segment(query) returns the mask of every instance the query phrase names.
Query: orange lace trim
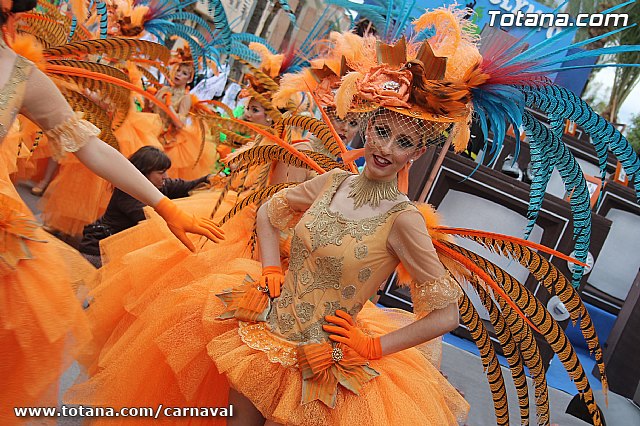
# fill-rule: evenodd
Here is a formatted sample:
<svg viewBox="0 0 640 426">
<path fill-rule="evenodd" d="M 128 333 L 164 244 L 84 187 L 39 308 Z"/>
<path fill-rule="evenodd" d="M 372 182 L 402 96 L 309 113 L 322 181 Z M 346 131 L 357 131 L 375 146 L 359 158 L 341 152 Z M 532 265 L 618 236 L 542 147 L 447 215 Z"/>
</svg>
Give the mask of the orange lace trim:
<svg viewBox="0 0 640 426">
<path fill-rule="evenodd" d="M 45 132 L 49 141 L 52 142 L 53 154 L 54 159 L 59 159 L 67 152 L 76 152 L 84 146 L 90 138 L 98 136 L 101 131 L 96 126 L 82 118 L 82 114 L 78 113 L 64 122 Z"/>
<path fill-rule="evenodd" d="M 263 322 L 253 323 L 247 323 L 239 320 L 238 332 L 242 341 L 251 348 L 265 353 L 272 363 L 278 363 L 286 367 L 298 367 L 297 349 L 297 345 L 277 337 L 270 332 L 267 324 Z"/>
<path fill-rule="evenodd" d="M 423 283 L 418 283 L 414 280 L 411 284 L 411 294 L 414 312 L 419 320 L 434 310 L 442 309 L 453 303 L 457 303 L 458 299 L 462 294 L 462 290 L 451 274 L 447 272 L 448 273 L 434 280 Z"/>
<path fill-rule="evenodd" d="M 272 225 L 281 231 L 285 231 L 294 227 L 299 220 L 302 214 L 301 212 L 297 212 L 291 209 L 286 196 L 288 189 L 287 187 L 274 195 L 268 204 L 268 208 L 267 212 Z"/>
</svg>

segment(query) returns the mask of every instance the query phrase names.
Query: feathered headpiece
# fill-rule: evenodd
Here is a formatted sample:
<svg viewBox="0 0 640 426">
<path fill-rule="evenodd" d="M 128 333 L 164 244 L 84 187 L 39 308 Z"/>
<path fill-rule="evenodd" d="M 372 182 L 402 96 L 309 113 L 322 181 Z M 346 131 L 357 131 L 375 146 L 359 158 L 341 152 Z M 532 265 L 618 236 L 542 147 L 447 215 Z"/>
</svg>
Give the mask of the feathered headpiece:
<svg viewBox="0 0 640 426">
<path fill-rule="evenodd" d="M 178 48 L 172 52 L 172 56 L 168 63 L 169 65 L 173 66 L 185 64 L 189 64 L 193 66 L 194 60 L 191 50 L 187 44 L 183 47 Z"/>
</svg>

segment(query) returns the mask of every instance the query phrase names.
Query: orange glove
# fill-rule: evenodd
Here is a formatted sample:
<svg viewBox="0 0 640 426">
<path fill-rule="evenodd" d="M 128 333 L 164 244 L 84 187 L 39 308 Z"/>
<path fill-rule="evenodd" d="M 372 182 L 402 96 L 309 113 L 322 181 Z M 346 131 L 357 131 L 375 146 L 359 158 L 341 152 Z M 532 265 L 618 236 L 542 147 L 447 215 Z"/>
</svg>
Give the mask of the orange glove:
<svg viewBox="0 0 640 426">
<path fill-rule="evenodd" d="M 271 298 L 275 298 L 280 296 L 282 283 L 284 282 L 285 277 L 282 270 L 281 266 L 268 266 L 263 268 L 262 273 L 260 280 L 260 287 L 264 288 L 268 288 L 269 292 Z"/>
<path fill-rule="evenodd" d="M 345 344 L 355 351 L 363 357 L 370 360 L 382 358 L 382 351 L 380 341 L 380 337 L 371 337 L 364 334 L 355 324 L 351 316 L 347 313 L 341 310 L 336 310 L 336 316 L 326 316 L 325 320 L 338 326 L 327 325 L 323 325 L 323 329 L 327 332 L 332 333 L 329 337 L 331 340 Z"/>
<path fill-rule="evenodd" d="M 170 230 L 187 248 L 193 252 L 195 251 L 195 246 L 187 237 L 186 232 L 202 235 L 214 242 L 218 242 L 224 239 L 224 233 L 212 220 L 204 218 L 197 218 L 194 216 L 190 216 L 184 212 L 173 202 L 165 196 L 155 207 L 156 212 L 165 220 Z"/>
</svg>

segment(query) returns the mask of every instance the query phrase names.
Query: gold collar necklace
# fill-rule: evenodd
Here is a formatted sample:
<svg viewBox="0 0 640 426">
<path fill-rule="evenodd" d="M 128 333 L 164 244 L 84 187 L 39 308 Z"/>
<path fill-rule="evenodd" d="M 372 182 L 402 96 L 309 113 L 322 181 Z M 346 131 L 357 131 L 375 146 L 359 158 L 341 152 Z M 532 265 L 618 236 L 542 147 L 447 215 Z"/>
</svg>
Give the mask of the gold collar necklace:
<svg viewBox="0 0 640 426">
<path fill-rule="evenodd" d="M 350 189 L 348 197 L 354 199 L 354 209 L 357 209 L 366 204 L 374 208 L 380 205 L 381 200 L 387 200 L 392 201 L 396 200 L 399 194 L 397 177 L 389 181 L 384 181 L 372 180 L 366 177 L 364 172 L 355 177 L 349 185 Z"/>
</svg>

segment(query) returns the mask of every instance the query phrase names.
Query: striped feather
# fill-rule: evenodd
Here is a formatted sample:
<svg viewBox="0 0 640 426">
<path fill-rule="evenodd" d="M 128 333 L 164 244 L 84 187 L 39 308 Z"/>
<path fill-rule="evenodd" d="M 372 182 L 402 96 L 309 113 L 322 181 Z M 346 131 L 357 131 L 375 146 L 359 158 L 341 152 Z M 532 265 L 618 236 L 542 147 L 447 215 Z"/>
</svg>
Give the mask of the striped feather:
<svg viewBox="0 0 640 426">
<path fill-rule="evenodd" d="M 459 300 L 459 309 L 461 321 L 468 329 L 480 352 L 480 356 L 484 367 L 491 391 L 497 420 L 496 424 L 502 426 L 509 426 L 509 414 L 506 388 L 500 365 L 489 335 L 485 327 L 476 310 L 466 294 L 464 292 L 463 295 Z"/>
<path fill-rule="evenodd" d="M 276 193 L 281 190 L 288 187 L 297 185 L 299 183 L 279 183 L 281 184 L 272 185 L 253 193 L 239 201 L 223 218 L 220 223 L 222 225 L 234 216 L 240 211 L 249 205 L 255 203 L 257 204 L 262 202 L 262 201 L 271 197 Z"/>
<path fill-rule="evenodd" d="M 299 151 L 306 155 L 318 164 L 322 168 L 327 171 L 334 169 L 339 169 L 347 171 L 350 171 L 347 165 L 338 162 L 334 160 L 328 156 L 322 153 L 308 150 L 301 150 Z"/>
<path fill-rule="evenodd" d="M 528 137 L 540 140 L 546 140 L 549 145 L 551 161 L 559 172 L 565 186 L 566 191 L 570 194 L 570 202 L 572 210 L 573 226 L 573 235 L 575 243 L 575 257 L 583 263 L 586 259 L 590 243 L 591 227 L 591 210 L 589 193 L 584 175 L 575 158 L 567 146 L 527 111 L 523 115 L 523 124 Z M 572 284 L 577 288 L 580 283 L 584 267 L 580 265 L 575 265 L 572 274 Z"/>
<path fill-rule="evenodd" d="M 588 379 L 578 358 L 572 346 L 564 332 L 538 299 L 527 289 L 510 275 L 493 263 L 482 257 L 468 250 L 450 243 L 445 244 L 471 260 L 502 284 L 504 291 L 526 312 L 528 317 L 535 325 L 561 361 L 570 377 L 574 382 L 584 401 L 594 422 L 594 425 L 601 425 L 600 413 L 594 398 Z"/>
<path fill-rule="evenodd" d="M 235 122 L 230 120 L 229 117 L 222 117 L 217 115 L 210 112 L 199 112 L 195 115 L 199 115 L 209 123 L 209 125 L 216 125 L 222 128 L 224 133 L 228 133 L 233 132 L 240 133 L 246 135 L 250 135 L 254 136 L 258 134 L 249 128 L 250 127 L 245 126 L 243 121 Z M 259 126 L 266 131 L 268 128 L 264 126 Z"/>
<path fill-rule="evenodd" d="M 472 283 L 482 302 L 489 314 L 492 325 L 503 350 L 503 353 L 509 364 L 512 377 L 517 393 L 520 410 L 521 425 L 529 425 L 529 401 L 527 380 L 524 368 L 523 359 L 516 342 L 500 311 L 491 297 L 477 281 Z M 499 389 L 491 392 L 494 394 L 494 406 L 496 396 L 500 397 Z"/>
<path fill-rule="evenodd" d="M 107 37 L 108 23 L 108 19 L 106 3 L 102 1 L 98 1 L 96 4 L 96 10 L 100 18 L 100 25 L 99 23 L 100 31 L 100 39 L 106 39 Z"/>
<path fill-rule="evenodd" d="M 209 16 L 213 19 L 215 28 L 218 30 L 218 37 L 222 43 L 222 49 L 223 53 L 229 53 L 230 51 L 232 40 L 232 34 L 224 8 L 220 0 L 207 0 L 208 12 Z"/>
<path fill-rule="evenodd" d="M 193 164 L 194 169 L 202 157 L 204 151 L 206 142 L 206 137 L 208 130 L 205 124 L 204 120 L 200 119 L 193 115 L 193 120 L 198 126 L 201 135 L 199 151 Z"/>
<path fill-rule="evenodd" d="M 455 234 L 472 240 L 489 250 L 516 260 L 525 267 L 533 274 L 537 281 L 543 284 L 549 293 L 557 295 L 569 312 L 573 324 L 578 324 L 590 350 L 594 354 L 600 373 L 603 389 L 606 393 L 607 383 L 602 349 L 590 316 L 582 300 L 566 278 L 558 269 L 545 258 L 529 248 L 514 242 L 482 235 L 475 235 Z"/>
<path fill-rule="evenodd" d="M 170 51 L 164 46 L 150 41 L 119 37 L 96 40 L 87 40 L 70 43 L 50 48 L 44 51 L 45 56 L 50 57 L 56 57 L 73 56 L 91 54 L 103 55 L 109 57 L 130 60 L 131 57 L 136 57 L 143 56 L 150 60 L 159 61 L 166 64 L 170 58 Z"/>
<path fill-rule="evenodd" d="M 114 113 L 113 119 L 114 123 L 111 127 L 115 128 L 119 127 L 125 119 L 131 105 L 130 100 L 130 92 L 127 88 L 110 83 L 101 79 L 97 79 L 74 75 L 64 74 L 55 76 L 57 77 L 76 84 L 80 87 L 98 93 L 102 100 L 112 105 Z M 85 70 L 103 76 L 107 76 L 129 83 L 127 75 L 118 69 L 107 65 L 87 61 L 65 60 L 48 60 L 47 70 L 54 66 L 73 68 L 77 70 Z"/>
<path fill-rule="evenodd" d="M 166 104 L 142 89 L 130 83 L 111 76 L 97 73 L 79 68 L 57 65 L 49 65 L 47 68 L 47 73 L 56 77 L 74 77 L 79 81 L 83 79 L 88 81 L 90 80 L 97 81 L 125 88 L 134 92 L 144 97 L 149 100 L 160 109 L 169 116 L 174 123 L 181 125 L 181 121 L 177 116 L 174 111 L 168 108 Z"/>
<path fill-rule="evenodd" d="M 329 127 L 323 121 L 310 117 L 299 115 L 294 115 L 294 116 L 283 118 L 274 124 L 274 126 L 296 127 L 311 133 L 322 142 L 326 149 L 337 158 L 342 153 L 341 149 L 337 143 Z"/>
<path fill-rule="evenodd" d="M 101 130 L 99 138 L 119 151 L 119 144 L 112 131 L 112 120 L 103 109 L 90 99 L 83 94 L 70 90 L 60 90 L 73 110 L 83 113 L 83 118 L 93 124 Z"/>
<path fill-rule="evenodd" d="M 312 90 L 307 85 L 307 91 L 314 101 L 317 106 L 318 106 L 323 120 L 329 129 L 332 135 L 335 142 L 340 149 L 341 153 L 347 152 L 346 147 L 333 126 L 329 117 L 326 112 L 321 103 Z M 357 167 L 356 167 L 354 162 L 346 162 L 352 173 L 358 173 Z"/>
<path fill-rule="evenodd" d="M 236 122 L 240 122 L 251 129 L 255 132 L 264 137 L 264 141 L 270 141 L 282 147 L 311 166 L 313 170 L 320 174 L 326 173 L 324 172 L 326 171 L 322 168 L 314 161 L 304 154 L 300 152 L 292 146 L 287 142 L 267 131 L 265 131 L 251 123 L 232 118 L 230 118 L 231 121 Z"/>
<path fill-rule="evenodd" d="M 269 92 L 274 93 L 279 90 L 279 85 L 270 77 L 265 73 L 251 64 L 247 61 L 235 55 L 235 57 L 238 61 L 249 68 L 249 74 L 262 86 Z"/>
<path fill-rule="evenodd" d="M 610 123 L 600 116 L 583 100 L 571 92 L 561 87 L 553 86 L 529 86 L 524 88 L 527 99 L 527 104 L 538 105 L 549 114 L 557 114 L 570 120 L 582 127 L 584 131 L 590 135 L 598 156 L 601 173 L 606 172 L 607 157 L 607 148 L 611 150 L 622 164 L 627 174 L 633 177 L 634 186 L 636 190 L 637 198 L 640 203 L 640 160 L 624 136 Z"/>
<path fill-rule="evenodd" d="M 64 45 L 67 41 L 67 37 L 69 29 L 64 25 L 46 16 L 36 13 L 25 13 L 20 15 L 16 25 L 17 29 L 31 34 L 39 39 L 44 40 L 46 46 L 53 46 Z"/>
<path fill-rule="evenodd" d="M 227 105 L 222 102 L 214 100 L 209 100 L 205 101 L 201 101 L 198 103 L 203 105 L 208 104 L 213 105 L 220 108 L 224 110 L 225 114 L 229 117 L 233 117 L 234 115 L 232 109 Z"/>
<path fill-rule="evenodd" d="M 155 85 L 155 84 L 159 84 L 159 82 L 155 75 L 151 73 L 148 69 L 143 66 L 136 64 L 136 67 L 143 76 L 151 83 Z"/>
<path fill-rule="evenodd" d="M 446 256 L 451 260 L 461 265 L 477 276 L 489 286 L 502 299 L 530 326 L 535 330 L 538 331 L 528 318 L 526 314 L 516 304 L 504 291 L 500 285 L 483 269 L 470 261 L 468 256 L 458 250 L 461 249 L 454 244 L 435 240 L 432 242 L 438 254 Z"/>
<path fill-rule="evenodd" d="M 502 298 L 495 298 L 498 304 L 504 318 L 506 324 L 511 334 L 516 342 L 525 365 L 528 369 L 534 382 L 534 393 L 536 404 L 537 424 L 545 425 L 549 425 L 549 404 L 547 383 L 544 372 L 545 372 L 539 350 L 531 328 Z M 476 274 L 470 277 L 466 277 L 467 281 L 475 285 L 480 281 Z M 440 258 L 445 264 L 449 264 L 451 259 L 439 253 Z"/>
<path fill-rule="evenodd" d="M 261 145 L 259 146 L 255 146 L 241 153 L 235 157 L 228 163 L 231 165 L 237 165 L 242 168 L 269 163 L 275 161 L 287 164 L 295 167 L 313 170 L 311 166 L 278 145 Z"/>
<path fill-rule="evenodd" d="M 244 87 L 246 91 L 252 99 L 259 103 L 265 110 L 265 112 L 274 122 L 279 120 L 282 118 L 282 114 L 277 110 L 273 106 L 269 100 L 263 95 L 259 93 L 251 87 Z"/>
</svg>

